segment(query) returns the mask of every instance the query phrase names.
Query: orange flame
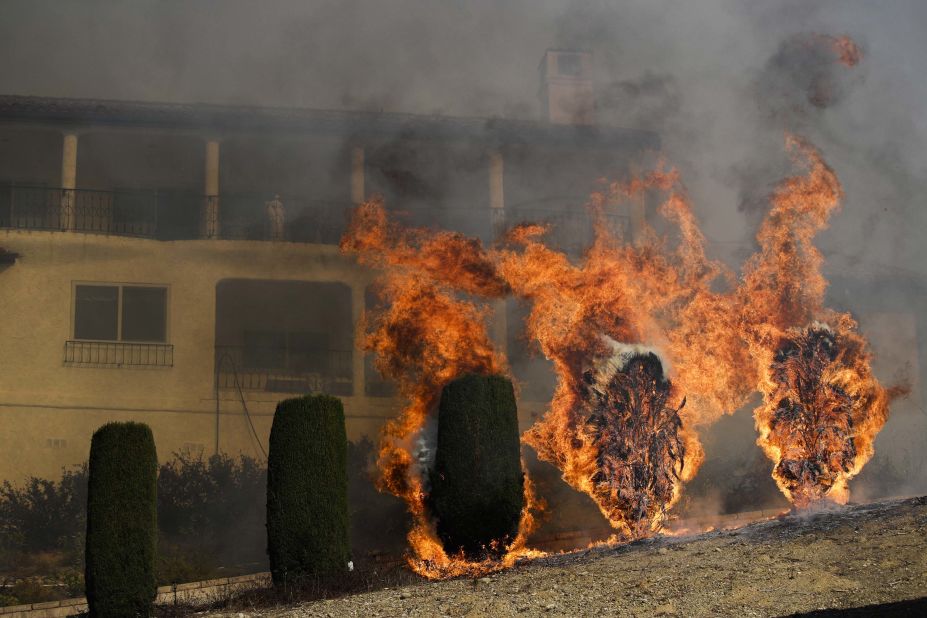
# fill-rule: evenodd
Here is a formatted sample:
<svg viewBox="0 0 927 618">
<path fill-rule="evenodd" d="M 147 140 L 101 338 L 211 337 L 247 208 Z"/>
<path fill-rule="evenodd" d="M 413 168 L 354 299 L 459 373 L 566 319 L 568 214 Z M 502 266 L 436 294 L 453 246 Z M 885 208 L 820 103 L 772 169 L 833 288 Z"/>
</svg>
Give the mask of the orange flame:
<svg viewBox="0 0 927 618">
<path fill-rule="evenodd" d="M 531 554 L 524 544 L 533 527 L 535 502 L 530 480 L 526 476 L 525 491 L 526 505 L 522 513 L 519 532 L 502 559 L 471 563 L 462 556 L 449 556 L 443 548 L 426 507 L 426 492 L 421 471 L 417 468 L 413 442 L 436 407 L 443 386 L 465 373 L 507 373 L 506 361 L 493 347 L 485 327 L 488 309 L 455 297 L 447 282 L 467 291 L 479 290 L 489 295 L 501 294 L 505 286 L 493 276 L 491 267 L 480 259 L 481 249 L 479 243 L 451 233 L 427 235 L 422 230 L 404 230 L 388 221 L 381 201 L 375 200 L 360 206 L 340 246 L 344 252 L 356 253 L 360 262 L 386 271 L 380 279 L 378 292 L 386 308 L 374 317 L 365 316 L 361 328 L 367 331 L 364 348 L 375 353 L 377 367 L 383 375 L 396 381 L 407 403 L 399 417 L 387 423 L 382 431 L 378 464 L 381 488 L 405 500 L 414 522 L 407 537 L 413 554 L 408 561 L 413 570 L 430 579 L 477 574 L 512 565 L 518 557 Z"/>
<path fill-rule="evenodd" d="M 887 417 L 889 400 L 901 390 L 886 391 L 871 374 L 868 348 L 850 316 L 825 309 L 822 257 L 812 241 L 838 207 L 843 193 L 835 174 L 812 145 L 788 135 L 787 146 L 806 172 L 784 180 L 771 197 L 772 206 L 757 236 L 760 250 L 746 262 L 740 282 L 725 266 L 706 257 L 705 242 L 677 172 L 660 164 L 655 172 L 594 192 L 588 206 L 596 231 L 590 248 L 577 260 L 544 244 L 546 225 L 528 224 L 512 228 L 492 250 L 457 233 L 405 228 L 389 220 L 381 200 L 360 205 L 340 247 L 381 272 L 379 292 L 387 308 L 364 319 L 366 349 L 375 353 L 378 370 L 396 382 L 409 404 L 383 430 L 380 453 L 381 487 L 404 499 L 415 520 L 409 535 L 412 569 L 431 578 L 484 573 L 513 564 L 519 557 L 538 554 L 525 548 L 536 504 L 529 481 L 519 534 L 501 560 L 474 562 L 445 553 L 425 507 L 425 486 L 412 448 L 445 384 L 465 372 L 507 373 L 506 360 L 487 336 L 488 300 L 512 295 L 531 304 L 524 330 L 553 364 L 559 382 L 547 413 L 521 437 L 541 458 L 556 465 L 569 485 L 589 495 L 623 539 L 660 532 L 685 483 L 695 475 L 704 457 L 696 430 L 743 406 L 754 391 L 763 393 L 764 404 L 754 412 L 761 445 L 774 464 L 773 476 L 786 496 L 800 507 L 823 498 L 846 502 L 848 482 L 872 456 L 872 442 Z M 651 191 L 666 195 L 659 211 L 673 231 L 661 237 L 647 224 L 633 244 L 625 241 L 607 224 L 606 212 L 623 200 L 637 199 Z M 807 361 L 794 350 L 812 349 L 820 332 L 832 333 L 833 352 Z M 633 376 L 618 357 L 650 354 L 643 345 L 659 351 L 657 366 L 641 360 Z M 811 383 L 837 397 L 807 396 Z M 783 413 L 783 401 L 801 404 Z"/>
<path fill-rule="evenodd" d="M 821 272 L 822 256 L 812 242 L 816 234 L 827 227 L 830 215 L 838 209 L 844 192 L 835 174 L 812 145 L 790 134 L 786 141 L 797 165 L 804 165 L 806 173 L 785 179 L 771 196 L 772 206 L 758 234 L 759 250 L 747 263 L 739 295 L 745 332 L 760 378 L 756 387 L 764 396 L 763 404 L 754 411 L 760 445 L 774 464 L 773 475 L 782 492 L 800 509 L 825 498 L 843 504 L 849 497 L 847 483 L 873 455 L 873 440 L 887 419 L 889 398 L 901 394 L 901 389 L 885 390 L 870 372 L 871 355 L 851 316 L 824 308 L 826 281 Z"/>
<path fill-rule="evenodd" d="M 548 413 L 525 434 L 524 439 L 544 459 L 555 464 L 571 486 L 591 496 L 610 523 L 627 539 L 652 533 L 661 529 L 668 509 L 679 499 L 682 484 L 693 477 L 704 457 L 694 427 L 733 410 L 750 394 L 752 384 L 739 373 L 748 351 L 731 327 L 730 298 L 710 290 L 718 276 L 732 277 L 719 263 L 706 259 L 703 239 L 675 170 L 657 171 L 628 182 L 610 184 L 606 191 L 593 194 L 589 206 L 596 227 L 593 245 L 578 263 L 543 244 L 544 226 L 524 225 L 511 230 L 506 238 L 510 247 L 493 252 L 500 274 L 515 295 L 531 301 L 531 310 L 526 321 L 527 334 L 553 363 L 559 382 Z M 670 401 L 692 401 L 679 411 L 682 466 L 669 459 L 661 466 L 676 475 L 670 497 L 650 496 L 651 507 L 643 514 L 630 507 L 639 502 L 601 482 L 603 462 L 599 436 L 588 432 L 582 383 L 589 367 L 613 355 L 608 339 L 625 344 L 647 343 L 663 349 L 675 372 Z M 676 246 L 647 226 L 636 244 L 625 243 L 612 232 L 603 215 L 609 206 L 654 189 L 668 193 L 659 212 L 678 229 Z M 654 453 L 660 451 L 645 439 L 634 441 L 632 451 Z M 715 339 L 722 339 L 730 345 L 713 349 Z M 629 465 L 638 455 L 634 454 L 625 463 Z"/>
<path fill-rule="evenodd" d="M 854 40 L 848 35 L 833 36 L 829 35 L 818 35 L 822 40 L 828 43 L 840 62 L 848 67 L 853 67 L 857 65 L 861 62 L 863 55 L 861 50 Z"/>
</svg>

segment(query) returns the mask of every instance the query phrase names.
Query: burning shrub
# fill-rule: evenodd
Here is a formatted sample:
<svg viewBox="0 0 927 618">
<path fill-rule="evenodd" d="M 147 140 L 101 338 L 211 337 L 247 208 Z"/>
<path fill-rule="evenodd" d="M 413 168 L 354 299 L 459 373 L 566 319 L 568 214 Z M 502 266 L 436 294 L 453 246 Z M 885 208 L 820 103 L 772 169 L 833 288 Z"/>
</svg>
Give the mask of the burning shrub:
<svg viewBox="0 0 927 618">
<path fill-rule="evenodd" d="M 633 537 L 645 536 L 665 519 L 666 509 L 673 504 L 684 466 L 686 450 L 680 432 L 682 424 L 677 409 L 666 405 L 673 386 L 664 376 L 662 363 L 654 353 L 629 347 L 627 351 L 618 351 L 611 359 L 583 373 L 583 399 L 586 415 L 586 438 L 591 444 L 596 464 L 591 480 L 593 496 L 610 522 L 620 522 L 620 527 Z"/>
<path fill-rule="evenodd" d="M 758 412 L 757 419 L 762 431 L 760 443 L 768 452 L 776 455 L 773 475 L 780 487 L 798 507 L 805 507 L 826 497 L 839 502 L 846 502 L 846 483 L 872 454 L 871 440 L 886 419 L 884 391 L 872 382 L 862 341 L 848 333 L 839 333 L 824 324 L 816 323 L 807 328 L 790 331 L 778 345 L 769 372 L 773 387 L 765 396 L 766 405 Z"/>
<path fill-rule="evenodd" d="M 517 535 L 524 502 L 524 479 L 521 464 L 517 411 L 512 383 L 502 376 L 483 376 L 471 374 L 449 383 L 442 392 L 438 416 L 438 435 L 434 469 L 429 477 L 431 482 L 430 506 L 437 519 L 437 531 L 446 550 L 453 554 L 461 550 L 472 560 L 487 555 L 500 556 Z"/>
<path fill-rule="evenodd" d="M 340 399 L 325 395 L 308 395 L 280 402 L 276 408 L 269 441 L 267 496 L 267 529 L 270 566 L 274 584 L 280 586 L 306 576 L 328 575 L 345 571 L 349 558 L 346 459 L 347 444 L 343 408 Z"/>
<path fill-rule="evenodd" d="M 154 440 L 149 426 L 137 423 L 109 423 L 97 430 L 92 437 L 89 462 L 85 588 L 91 616 L 149 616 L 156 591 L 155 559 L 157 550 L 157 458 Z"/>
</svg>

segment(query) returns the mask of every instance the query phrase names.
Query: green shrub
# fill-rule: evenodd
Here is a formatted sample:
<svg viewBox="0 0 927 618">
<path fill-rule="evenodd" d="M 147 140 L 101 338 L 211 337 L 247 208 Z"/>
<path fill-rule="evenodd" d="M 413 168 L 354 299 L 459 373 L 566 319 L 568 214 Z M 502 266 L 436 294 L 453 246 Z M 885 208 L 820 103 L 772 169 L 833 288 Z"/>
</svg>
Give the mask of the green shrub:
<svg viewBox="0 0 927 618">
<path fill-rule="evenodd" d="M 70 470 L 63 470 L 61 479 L 57 481 L 30 476 L 21 486 L 15 486 L 6 480 L 0 488 L 0 546 L 14 552 L 50 552 L 66 550 L 78 544 L 82 546 L 85 523 L 87 469 L 86 465 Z"/>
<path fill-rule="evenodd" d="M 160 467 L 158 482 L 158 516 L 161 563 L 158 580 L 163 583 L 177 583 L 190 580 L 177 580 L 186 570 L 164 567 L 181 561 L 196 565 L 192 572 L 208 571 L 203 579 L 218 576 L 217 567 L 259 563 L 248 567 L 251 571 L 267 569 L 259 564 L 266 561 L 265 507 L 266 491 L 266 470 L 261 462 L 245 456 L 235 458 L 222 454 L 205 457 L 201 454 L 182 451 Z"/>
<path fill-rule="evenodd" d="M 343 408 L 340 399 L 325 395 L 310 395 L 280 402 L 276 408 L 269 441 L 267 497 L 267 533 L 270 568 L 275 586 L 281 586 L 308 576 L 324 576 L 346 571 L 349 558 L 346 459 L 347 444 Z"/>
<path fill-rule="evenodd" d="M 429 500 L 430 507 L 437 520 L 437 530 L 446 550 L 455 554 L 461 550 L 470 558 L 498 555 L 516 534 L 524 501 L 524 480 L 521 466 L 517 411 L 513 388 L 510 381 L 500 376 L 467 375 L 448 384 L 443 390 L 439 406 L 437 443 L 434 468 L 429 477 L 431 484 Z"/>
<path fill-rule="evenodd" d="M 108 423 L 95 432 L 91 442 L 88 486 L 85 587 L 91 616 L 107 617 L 148 616 L 156 593 L 155 567 L 157 544 L 157 458 L 153 436 L 147 424 L 129 423 Z"/>
</svg>

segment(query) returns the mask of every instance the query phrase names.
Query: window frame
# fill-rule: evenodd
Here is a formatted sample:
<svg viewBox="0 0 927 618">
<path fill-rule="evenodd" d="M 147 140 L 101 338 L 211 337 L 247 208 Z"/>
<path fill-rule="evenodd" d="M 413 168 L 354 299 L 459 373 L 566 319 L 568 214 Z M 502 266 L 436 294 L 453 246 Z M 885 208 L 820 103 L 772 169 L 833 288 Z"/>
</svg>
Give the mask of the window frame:
<svg viewBox="0 0 927 618">
<path fill-rule="evenodd" d="M 76 280 L 71 282 L 71 299 L 69 339 L 74 341 L 112 343 L 117 344 L 154 344 L 169 345 L 171 340 L 171 285 L 164 283 L 108 282 L 104 281 L 94 281 Z M 163 341 L 128 341 L 123 339 L 123 291 L 124 287 L 142 287 L 163 289 L 165 301 L 164 312 L 165 316 L 164 323 L 165 336 Z M 100 339 L 85 339 L 76 337 L 77 286 L 117 287 L 116 328 L 116 339 L 112 340 Z"/>
</svg>

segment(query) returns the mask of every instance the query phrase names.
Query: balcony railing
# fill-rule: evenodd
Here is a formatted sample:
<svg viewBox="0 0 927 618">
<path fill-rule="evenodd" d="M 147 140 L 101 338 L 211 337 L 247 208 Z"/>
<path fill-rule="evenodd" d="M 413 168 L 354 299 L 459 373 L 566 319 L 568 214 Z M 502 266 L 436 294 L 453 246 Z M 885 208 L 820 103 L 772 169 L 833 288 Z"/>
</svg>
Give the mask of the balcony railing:
<svg viewBox="0 0 927 618">
<path fill-rule="evenodd" d="M 311 200 L 299 197 L 267 195 L 240 195 L 204 196 L 181 191 L 107 191 L 53 188 L 0 182 L 0 228 L 71 231 L 172 240 L 207 238 L 262 240 L 282 240 L 305 243 L 338 244 L 350 215 L 351 205 L 346 202 Z"/>
<path fill-rule="evenodd" d="M 544 237 L 544 243 L 568 253 L 578 254 L 588 248 L 594 237 L 594 226 L 592 217 L 583 209 L 575 209 L 557 208 L 545 205 L 518 205 L 504 210 L 504 227 L 509 228 L 522 223 L 537 223 L 550 225 L 549 231 Z M 628 216 L 605 212 L 603 219 L 608 229 L 619 239 L 627 239 L 629 235 L 629 221 Z"/>
<path fill-rule="evenodd" d="M 67 340 L 65 344 L 64 355 L 64 364 L 69 366 L 112 367 L 134 366 L 141 367 L 173 367 L 173 345 L 154 343 L 103 342 L 93 341 Z"/>
<path fill-rule="evenodd" d="M 303 197 L 271 194 L 224 194 L 220 196 L 204 196 L 182 191 L 107 191 L 53 188 L 0 182 L 0 228 L 48 230 L 69 230 L 104 234 L 174 240 L 209 238 L 244 240 L 271 240 L 337 245 L 349 221 L 353 205 L 346 202 L 307 199 Z M 592 221 L 584 209 L 563 206 L 582 202 L 578 199 L 558 198 L 545 201 L 513 205 L 503 210 L 499 219 L 494 220 L 491 209 L 469 201 L 454 200 L 433 204 L 389 205 L 401 222 L 411 225 L 423 225 L 453 230 L 490 241 L 497 223 L 509 227 L 521 222 L 536 222 L 552 224 L 546 242 L 569 252 L 579 252 L 592 241 Z M 625 237 L 628 226 L 626 217 L 608 213 L 606 220 L 618 237 Z"/>
<path fill-rule="evenodd" d="M 150 191 L 104 191 L 80 189 L 68 189 L 12 184 L 0 184 L 0 227 L 41 230 L 68 230 L 111 235 L 156 238 L 167 240 L 198 238 L 203 197 L 179 192 L 165 193 Z"/>
<path fill-rule="evenodd" d="M 353 394 L 353 352 L 349 350 L 294 350 L 282 348 L 258 348 L 242 346 L 216 346 L 216 374 L 217 384 L 220 389 L 236 389 L 284 393 L 295 392 L 321 392 L 333 395 L 349 396 Z"/>
<path fill-rule="evenodd" d="M 250 194 L 246 195 L 234 194 L 207 197 L 206 220 L 204 224 L 208 229 L 218 229 L 218 238 L 244 240 L 273 240 L 321 244 L 338 244 L 350 217 L 352 205 L 346 202 L 313 200 L 300 197 Z"/>
</svg>

